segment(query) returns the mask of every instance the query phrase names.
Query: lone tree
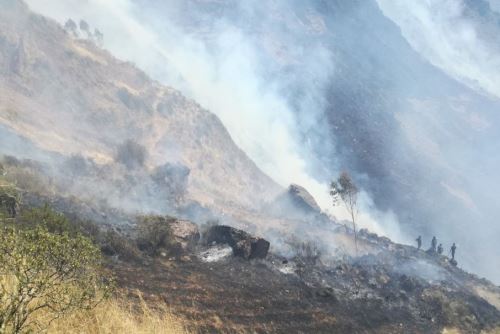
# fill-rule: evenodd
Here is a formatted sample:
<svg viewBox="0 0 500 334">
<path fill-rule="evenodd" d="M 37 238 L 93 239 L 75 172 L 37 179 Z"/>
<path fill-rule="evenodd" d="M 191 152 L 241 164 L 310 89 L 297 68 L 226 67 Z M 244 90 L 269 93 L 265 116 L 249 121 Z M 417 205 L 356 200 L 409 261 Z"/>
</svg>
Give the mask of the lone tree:
<svg viewBox="0 0 500 334">
<path fill-rule="evenodd" d="M 352 179 L 350 175 L 346 172 L 342 172 L 336 181 L 331 182 L 330 190 L 330 194 L 333 199 L 333 204 L 334 206 L 338 205 L 341 200 L 351 217 L 354 233 L 355 244 L 356 254 L 358 251 L 357 240 L 356 217 L 358 213 L 357 199 L 359 190 Z"/>
</svg>

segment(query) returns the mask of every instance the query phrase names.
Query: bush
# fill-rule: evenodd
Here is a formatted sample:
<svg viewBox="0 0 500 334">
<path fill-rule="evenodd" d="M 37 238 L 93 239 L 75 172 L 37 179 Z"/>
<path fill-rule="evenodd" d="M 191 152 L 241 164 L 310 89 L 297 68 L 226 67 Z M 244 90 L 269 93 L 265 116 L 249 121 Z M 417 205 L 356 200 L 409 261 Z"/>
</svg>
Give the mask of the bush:
<svg viewBox="0 0 500 334">
<path fill-rule="evenodd" d="M 16 217 L 18 209 L 19 209 L 20 197 L 15 187 L 10 184 L 6 182 L 0 182 L 0 218 L 4 218 L 9 217 L 13 218 Z M 0 181 L 4 181 L 1 178 Z"/>
<path fill-rule="evenodd" d="M 145 147 L 132 140 L 129 139 L 122 144 L 118 147 L 115 159 L 118 162 L 123 164 L 127 167 L 132 169 L 137 168 L 144 166 L 145 161 L 147 156 L 147 152 Z"/>
<path fill-rule="evenodd" d="M 79 231 L 76 225 L 71 223 L 64 215 L 60 213 L 55 211 L 46 204 L 39 208 L 33 208 L 23 212 L 18 222 L 22 226 L 29 228 L 33 228 L 39 226 L 44 227 L 48 232 L 58 234 L 62 234 L 67 233 L 71 235 L 75 235 Z"/>
<path fill-rule="evenodd" d="M 6 154 L 3 158 L 4 163 L 10 166 L 19 166 L 21 164 L 20 160 L 13 156 L 7 155 Z"/>
<path fill-rule="evenodd" d="M 62 172 L 70 177 L 76 177 L 89 176 L 96 168 L 95 163 L 92 159 L 88 159 L 80 155 L 71 155 L 70 157 L 66 158 L 61 167 L 61 172 Z"/>
<path fill-rule="evenodd" d="M 32 193 L 43 194 L 50 193 L 53 187 L 50 184 L 50 180 L 42 175 L 43 166 L 31 160 L 23 160 L 21 161 L 14 157 L 10 156 L 4 156 L 2 160 L 4 170 L 1 177 L 5 183 L 7 182 L 19 189 L 31 192 Z"/>
<path fill-rule="evenodd" d="M 100 250 L 88 239 L 80 235 L 72 237 L 67 233 L 57 234 L 50 233 L 46 228 L 39 226 L 33 229 L 19 229 L 9 226 L 4 226 L 0 232 L 0 331 L 16 333 L 28 331 L 41 331 L 54 319 L 59 318 L 73 311 L 90 309 L 96 306 L 101 299 L 108 296 L 111 290 L 110 286 L 102 279 Z M 44 321 L 35 320 L 34 314 L 44 311 Z"/>
<path fill-rule="evenodd" d="M 147 253 L 152 256 L 156 256 L 160 254 L 162 250 L 166 251 L 174 245 L 173 238 L 170 226 L 171 221 L 172 222 L 176 220 L 170 217 L 156 216 L 144 216 L 139 219 L 138 226 L 138 235 L 137 242 L 139 249 Z"/>
<path fill-rule="evenodd" d="M 102 251 L 105 255 L 109 256 L 113 256 L 117 255 L 124 260 L 131 261 L 138 261 L 141 257 L 141 255 L 135 244 L 128 239 L 113 230 L 108 230 L 110 231 L 105 232 L 101 241 L 100 242 Z"/>
<path fill-rule="evenodd" d="M 38 227 L 42 227 L 51 233 L 62 235 L 67 234 L 71 236 L 75 236 L 81 234 L 87 237 L 95 244 L 97 244 L 105 255 L 110 256 L 119 255 L 125 260 L 138 260 L 141 254 L 134 243 L 113 230 L 104 231 L 97 225 L 93 222 L 89 221 L 74 221 L 70 220 L 64 215 L 54 210 L 46 204 L 42 207 L 38 208 L 32 208 L 22 213 L 22 214 L 16 222 L 17 226 L 29 229 Z"/>
<path fill-rule="evenodd" d="M 295 253 L 295 257 L 302 262 L 314 265 L 317 263 L 321 256 L 321 252 L 317 245 L 310 241 L 301 241 L 295 238 L 291 238 L 285 241 L 293 251 Z"/>
<path fill-rule="evenodd" d="M 185 166 L 180 164 L 176 164 L 166 163 L 166 164 L 156 167 L 153 172 L 151 176 L 152 179 L 155 183 L 157 185 L 163 189 L 168 190 L 168 197 L 169 201 L 178 205 L 183 202 L 186 194 L 189 179 L 190 169 Z"/>
</svg>

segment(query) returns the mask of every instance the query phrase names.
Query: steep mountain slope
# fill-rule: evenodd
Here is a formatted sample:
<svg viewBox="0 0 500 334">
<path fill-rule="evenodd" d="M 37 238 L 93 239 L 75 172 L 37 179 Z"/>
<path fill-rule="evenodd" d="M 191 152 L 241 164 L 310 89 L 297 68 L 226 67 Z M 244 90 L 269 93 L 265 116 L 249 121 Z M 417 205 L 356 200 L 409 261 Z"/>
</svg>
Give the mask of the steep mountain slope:
<svg viewBox="0 0 500 334">
<path fill-rule="evenodd" d="M 200 236 L 195 225 L 185 222 L 197 236 L 191 247 L 182 250 L 173 244 L 163 245 L 158 256 L 144 254 L 134 226 L 105 226 L 108 233 L 96 239 L 107 256 L 109 268 L 117 275 L 119 288 L 130 292 L 140 290 L 151 305 L 170 306 L 188 319 L 193 329 L 202 332 L 229 332 L 380 333 L 442 333 L 446 328 L 460 333 L 496 333 L 500 325 L 499 288 L 487 281 L 466 273 L 444 256 L 395 243 L 364 230 L 359 231 L 359 244 L 354 246 L 352 230 L 334 222 L 321 212 L 313 197 L 302 187 L 293 185 L 273 203 L 267 203 L 268 216 L 254 209 L 280 191 L 279 187 L 259 170 L 233 142 L 218 118 L 171 88 L 160 86 L 130 64 L 118 61 L 89 41 L 75 40 L 54 22 L 33 14 L 19 0 L 0 0 L 0 152 L 29 159 L 20 161 L 11 157 L 2 157 L 0 172 L 17 184 L 22 196 L 20 212 L 48 203 L 99 235 L 86 221 L 137 221 L 137 212 L 122 212 L 140 209 L 139 215 L 154 208 L 162 214 L 169 213 L 155 187 L 161 187 L 174 165 L 185 175 L 184 165 L 190 169 L 187 197 L 217 211 L 240 219 L 239 225 L 262 228 L 272 243 L 267 259 L 250 260 L 231 256 L 234 250 L 210 263 L 203 254 L 219 251 L 224 245 L 197 243 Z M 144 146 L 148 153 L 142 167 L 116 162 L 117 149 L 129 139 Z M 349 108 L 360 96 L 350 94 L 338 108 L 344 112 L 339 124 L 345 124 L 351 112 L 365 110 L 356 104 Z M 314 15 L 307 31 L 324 32 L 324 27 Z M 369 154 L 370 159 L 380 159 L 378 150 Z M 119 200 L 111 201 L 109 196 L 118 193 Z M 357 152 L 367 152 L 360 147 L 353 145 Z M 97 205 L 88 205 L 88 195 Z M 224 1 L 198 1 L 218 4 Z M 357 120 L 348 129 L 356 129 Z M 296 241 L 293 232 L 302 238 Z M 347 139 L 351 133 L 344 129 Z"/>
<path fill-rule="evenodd" d="M 231 203 L 237 207 L 254 208 L 266 197 L 280 190 L 278 186 L 258 169 L 255 165 L 235 144 L 218 118 L 172 88 L 164 87 L 153 81 L 131 64 L 119 61 L 90 42 L 71 38 L 59 25 L 43 17 L 35 15 L 20 0 L 0 0 L 0 118 L 1 130 L 0 153 L 15 153 L 19 156 L 32 157 L 30 152 L 16 150 L 13 139 L 16 135 L 30 142 L 42 152 L 52 152 L 68 157 L 75 154 L 80 154 L 100 164 L 112 164 L 118 145 L 130 139 L 145 146 L 149 154 L 145 164 L 147 170 L 170 162 L 183 164 L 190 169 L 187 198 L 217 209 Z"/>
<path fill-rule="evenodd" d="M 232 0 L 210 1 L 135 1 L 148 13 L 140 16 L 153 30 L 167 33 L 168 24 L 161 23 L 160 17 L 168 16 L 190 35 L 204 41 L 210 47 L 217 48 L 222 28 L 238 30 L 255 49 L 259 73 L 263 80 L 281 88 L 282 97 L 287 100 L 300 124 L 295 134 L 302 143 L 310 174 L 326 184 L 337 170 L 346 169 L 354 173 L 356 179 L 370 195 L 377 210 L 395 212 L 402 229 L 409 235 L 437 235 L 447 243 L 456 241 L 466 249 L 466 265 L 491 277 L 500 277 L 498 270 L 487 261 L 479 261 L 486 253 L 498 258 L 500 251 L 495 237 L 500 231 L 497 221 L 496 190 L 500 182 L 496 171 L 500 163 L 497 156 L 500 124 L 498 96 L 487 93 L 468 77 L 458 78 L 449 68 L 470 76 L 479 73 L 475 70 L 491 66 L 489 76 L 479 72 L 488 82 L 497 77 L 498 61 L 498 14 L 491 10 L 487 1 L 430 1 L 415 6 L 413 1 L 352 0 L 312 1 L 266 1 L 258 5 Z M 451 62 L 444 64 L 439 51 L 455 55 Z M 473 64 L 475 52 L 483 56 L 482 61 Z M 428 54 L 437 56 L 437 62 L 430 58 Z"/>
</svg>

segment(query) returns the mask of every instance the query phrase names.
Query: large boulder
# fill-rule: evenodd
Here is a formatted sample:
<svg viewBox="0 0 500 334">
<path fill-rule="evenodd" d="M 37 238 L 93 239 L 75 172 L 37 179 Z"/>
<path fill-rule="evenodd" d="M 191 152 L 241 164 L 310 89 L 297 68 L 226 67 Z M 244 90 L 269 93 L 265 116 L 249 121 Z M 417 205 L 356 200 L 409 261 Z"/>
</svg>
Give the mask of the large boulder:
<svg viewBox="0 0 500 334">
<path fill-rule="evenodd" d="M 312 217 L 323 219 L 321 209 L 311 194 L 304 188 L 295 184 L 293 184 L 288 187 L 287 191 L 278 196 L 269 207 L 270 212 L 278 216 L 296 219 L 307 219 Z"/>
<path fill-rule="evenodd" d="M 200 239 L 200 234 L 197 225 L 189 221 L 185 220 L 175 220 L 169 224 L 174 240 L 181 249 L 184 250 L 194 247 Z"/>
<path fill-rule="evenodd" d="M 291 200 L 295 205 L 297 207 L 301 209 L 306 212 L 317 213 L 322 212 L 319 206 L 311 194 L 304 188 L 295 184 L 291 184 L 288 189 L 288 195 Z"/>
<path fill-rule="evenodd" d="M 244 231 L 233 228 L 233 227 L 221 225 L 217 225 L 210 228 L 206 233 L 204 237 L 207 244 L 228 244 L 233 250 L 233 254 L 236 256 L 242 257 L 246 259 L 253 259 L 258 258 L 262 259 L 266 257 L 270 247 L 270 243 L 264 239 L 252 236 Z"/>
</svg>

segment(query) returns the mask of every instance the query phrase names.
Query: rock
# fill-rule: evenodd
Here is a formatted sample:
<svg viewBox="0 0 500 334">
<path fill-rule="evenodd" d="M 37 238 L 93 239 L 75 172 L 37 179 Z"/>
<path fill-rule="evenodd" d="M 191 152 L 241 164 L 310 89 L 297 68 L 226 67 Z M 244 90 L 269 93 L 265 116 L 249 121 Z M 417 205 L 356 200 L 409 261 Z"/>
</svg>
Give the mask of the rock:
<svg viewBox="0 0 500 334">
<path fill-rule="evenodd" d="M 322 217 L 322 213 L 320 208 L 315 200 L 309 192 L 304 188 L 298 185 L 291 184 L 287 190 L 287 191 L 278 196 L 269 206 L 269 211 L 273 214 L 282 217 L 286 217 L 294 219 L 305 219 L 315 217 L 315 219 L 326 219 L 327 217 Z"/>
<path fill-rule="evenodd" d="M 336 300 L 333 289 L 329 287 L 322 287 L 324 288 L 319 288 L 315 290 L 315 294 L 317 297 L 333 299 L 334 300 Z"/>
<path fill-rule="evenodd" d="M 182 250 L 186 250 L 193 247 L 197 244 L 200 239 L 200 234 L 197 225 L 189 221 L 185 220 L 177 220 L 169 224 L 174 238 L 174 239 L 178 244 Z"/>
<path fill-rule="evenodd" d="M 255 237 L 241 230 L 236 229 L 229 226 L 219 225 L 210 228 L 205 235 L 205 242 L 208 244 L 228 244 L 232 249 L 234 255 L 248 259 L 261 258 L 261 259 L 266 257 L 269 250 L 270 244 L 267 240 Z"/>
<path fill-rule="evenodd" d="M 316 213 L 321 212 L 320 208 L 311 194 L 304 188 L 295 184 L 291 184 L 288 189 L 288 193 L 290 197 L 296 206 L 303 210 L 307 212 Z"/>
</svg>

